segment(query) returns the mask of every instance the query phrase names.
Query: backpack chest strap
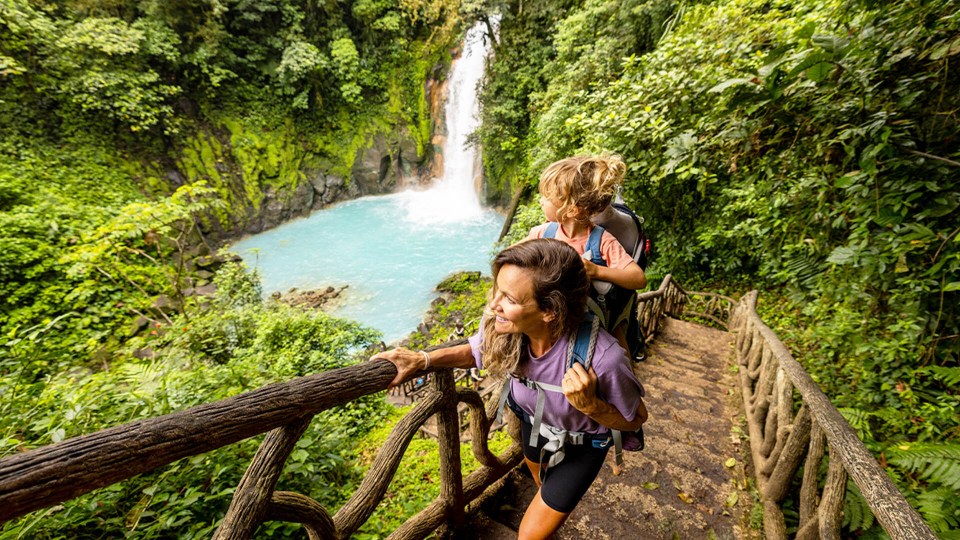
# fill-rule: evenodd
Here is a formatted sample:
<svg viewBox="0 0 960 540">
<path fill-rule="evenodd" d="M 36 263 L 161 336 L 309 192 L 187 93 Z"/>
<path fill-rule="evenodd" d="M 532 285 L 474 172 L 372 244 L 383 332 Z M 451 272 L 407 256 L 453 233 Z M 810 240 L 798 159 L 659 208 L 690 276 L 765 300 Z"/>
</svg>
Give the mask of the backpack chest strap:
<svg viewBox="0 0 960 540">
<path fill-rule="evenodd" d="M 558 428 L 542 422 L 542 418 L 546 391 L 562 393 L 562 388 L 558 386 L 539 382 L 511 375 L 507 378 L 498 403 L 496 419 L 498 423 L 502 423 L 502 413 L 509 397 L 511 380 L 515 379 L 528 387 L 537 391 L 537 402 L 534 416 L 523 414 L 532 425 L 531 433 L 528 443 L 531 447 L 536 447 L 538 442 L 538 436 L 542 436 L 548 441 L 541 450 L 541 464 L 545 452 L 552 452 L 547 464 L 540 473 L 561 462 L 565 456 L 563 449 L 566 444 L 581 445 L 588 439 L 593 440 L 596 436 L 582 432 L 576 432 Z M 614 443 L 616 464 L 622 466 L 622 433 L 618 430 L 610 430 L 610 436 Z"/>
</svg>

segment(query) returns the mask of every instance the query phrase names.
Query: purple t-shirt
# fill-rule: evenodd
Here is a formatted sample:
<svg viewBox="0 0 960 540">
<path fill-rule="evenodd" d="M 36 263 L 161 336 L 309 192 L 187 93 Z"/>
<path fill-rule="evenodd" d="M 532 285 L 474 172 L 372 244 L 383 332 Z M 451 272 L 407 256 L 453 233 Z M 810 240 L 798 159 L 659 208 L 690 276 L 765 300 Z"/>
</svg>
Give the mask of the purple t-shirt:
<svg viewBox="0 0 960 540">
<path fill-rule="evenodd" d="M 628 422 L 634 420 L 644 392 L 643 387 L 636 377 L 624 350 L 610 334 L 601 328 L 598 334 L 596 346 L 591 364 L 598 377 L 597 396 L 617 409 Z M 562 393 L 546 391 L 542 421 L 549 425 L 572 431 L 592 433 L 606 433 L 608 429 L 574 408 Z M 560 386 L 565 372 L 568 337 L 562 337 L 541 357 L 534 357 L 527 348 L 529 359 L 523 368 L 523 376 L 530 380 Z M 537 391 L 527 387 L 512 377 L 510 381 L 513 400 L 525 411 L 532 416 L 536 408 Z M 482 368 L 481 350 L 482 330 L 468 339 L 477 367 Z"/>
</svg>

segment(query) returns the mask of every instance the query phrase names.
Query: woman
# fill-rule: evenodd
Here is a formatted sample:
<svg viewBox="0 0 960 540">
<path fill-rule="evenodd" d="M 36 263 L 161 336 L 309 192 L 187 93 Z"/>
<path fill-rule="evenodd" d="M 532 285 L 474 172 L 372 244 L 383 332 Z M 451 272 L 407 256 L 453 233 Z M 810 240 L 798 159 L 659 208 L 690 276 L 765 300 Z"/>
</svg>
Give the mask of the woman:
<svg viewBox="0 0 960 540">
<path fill-rule="evenodd" d="M 607 332 L 600 330 L 589 371 L 579 363 L 566 370 L 567 345 L 584 317 L 589 283 L 579 255 L 568 244 L 552 239 L 534 239 L 511 246 L 498 254 L 493 263 L 494 287 L 481 330 L 463 345 L 428 352 L 397 349 L 373 356 L 394 362 L 398 370 L 394 385 L 429 367 L 481 367 L 493 376 L 509 376 L 510 407 L 520 418 L 525 461 L 539 489 L 526 511 L 520 526 L 519 539 L 547 538 L 559 529 L 599 473 L 609 446 L 609 430 L 636 431 L 648 417 L 642 398 L 642 388 L 633 373 L 625 352 Z M 563 387 L 562 394 L 548 393 L 545 398 L 542 422 L 557 428 L 596 435 L 597 445 L 588 439 L 579 445 L 562 447 L 563 459 L 546 469 L 545 464 L 550 456 L 540 451 L 548 440 L 540 435 L 536 445 L 530 445 L 531 421 L 537 402 L 537 391 L 524 385 L 517 377 Z"/>
</svg>

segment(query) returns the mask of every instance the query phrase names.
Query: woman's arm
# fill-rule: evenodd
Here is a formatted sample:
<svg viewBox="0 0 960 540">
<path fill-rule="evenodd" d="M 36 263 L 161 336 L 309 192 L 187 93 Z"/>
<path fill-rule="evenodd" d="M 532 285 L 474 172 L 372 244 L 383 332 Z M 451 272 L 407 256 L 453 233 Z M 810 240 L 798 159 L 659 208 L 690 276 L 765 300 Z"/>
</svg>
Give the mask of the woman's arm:
<svg viewBox="0 0 960 540">
<path fill-rule="evenodd" d="M 454 367 L 465 368 L 475 367 L 475 362 L 470 345 L 466 343 L 461 345 L 431 351 L 425 355 L 425 351 L 414 351 L 404 348 L 398 348 L 373 355 L 370 359 L 384 359 L 393 363 L 397 368 L 397 375 L 389 385 L 394 386 L 409 378 L 415 373 L 430 367 L 450 368 Z"/>
<path fill-rule="evenodd" d="M 597 377 L 593 367 L 587 372 L 580 363 L 575 363 L 573 367 L 567 371 L 562 380 L 562 388 L 564 394 L 573 407 L 600 424 L 608 428 L 623 431 L 636 431 L 647 420 L 647 410 L 641 398 L 634 420 L 628 422 L 616 407 L 600 399 L 596 395 Z"/>
</svg>

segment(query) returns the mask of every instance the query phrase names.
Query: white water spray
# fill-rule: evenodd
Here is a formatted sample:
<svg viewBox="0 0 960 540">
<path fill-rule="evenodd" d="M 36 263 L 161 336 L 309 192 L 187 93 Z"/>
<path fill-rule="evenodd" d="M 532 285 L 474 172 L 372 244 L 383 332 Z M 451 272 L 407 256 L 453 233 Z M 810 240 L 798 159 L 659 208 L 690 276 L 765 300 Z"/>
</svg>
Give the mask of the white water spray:
<svg viewBox="0 0 960 540">
<path fill-rule="evenodd" d="M 447 136 L 443 147 L 443 177 L 434 181 L 429 189 L 421 191 L 407 191 L 399 194 L 398 202 L 406 209 L 406 219 L 419 223 L 450 223 L 482 219 L 484 214 L 477 193 L 477 188 L 482 171 L 475 148 L 467 145 L 467 138 L 479 125 L 479 103 L 477 97 L 477 85 L 483 73 L 485 60 L 489 51 L 489 46 L 484 38 L 482 25 L 478 23 L 467 32 L 461 57 L 454 61 L 448 85 L 445 108 Z"/>
</svg>

